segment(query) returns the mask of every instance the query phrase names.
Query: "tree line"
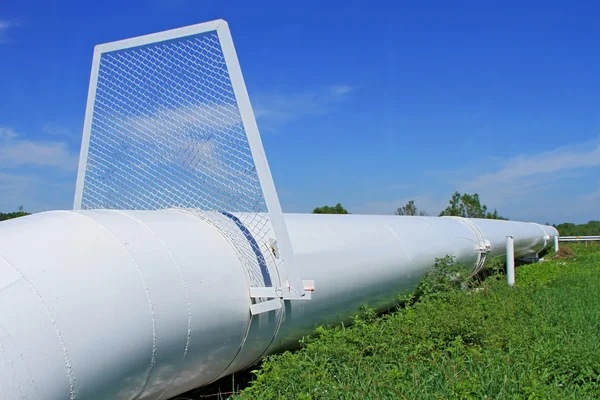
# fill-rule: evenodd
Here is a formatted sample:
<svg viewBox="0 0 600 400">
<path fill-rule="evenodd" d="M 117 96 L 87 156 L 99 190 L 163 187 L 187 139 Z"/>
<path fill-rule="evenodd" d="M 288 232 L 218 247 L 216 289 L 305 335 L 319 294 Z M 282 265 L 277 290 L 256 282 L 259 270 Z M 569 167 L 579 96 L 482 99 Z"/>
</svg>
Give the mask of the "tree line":
<svg viewBox="0 0 600 400">
<path fill-rule="evenodd" d="M 452 196 L 446 209 L 442 210 L 439 216 L 457 216 L 467 218 L 481 218 L 507 220 L 499 215 L 496 209 L 492 212 L 488 211 L 488 207 L 481 203 L 478 193 L 472 194 L 455 192 Z M 395 215 L 410 216 L 428 216 L 427 212 L 419 209 L 416 205 L 414 200 L 410 200 L 406 205 L 399 208 L 395 211 Z M 312 212 L 316 214 L 349 214 L 348 210 L 343 207 L 341 203 L 337 203 L 334 207 L 327 206 L 317 207 Z"/>
<path fill-rule="evenodd" d="M 439 213 L 439 216 L 457 216 L 467 218 L 480 218 L 506 220 L 508 219 L 499 215 L 495 208 L 491 213 L 486 205 L 481 203 L 480 196 L 476 193 L 472 194 L 455 192 L 451 197 L 446 208 Z M 600 221 L 596 220 L 591 220 L 584 224 L 564 223 L 551 225 L 558 230 L 561 236 L 596 236 L 600 235 Z M 395 210 L 395 214 L 401 216 L 428 216 L 427 212 L 418 208 L 414 200 L 409 200 L 407 204 Z M 351 214 L 340 202 L 333 206 L 326 206 L 318 207 L 313 210 L 313 214 Z M 31 215 L 20 206 L 17 211 L 13 212 L 5 213 L 0 212 L 0 221 L 3 221 L 28 215 Z"/>
<path fill-rule="evenodd" d="M 479 218 L 503 220 L 508 220 L 501 216 L 496 209 L 490 212 L 486 205 L 482 203 L 478 193 L 473 194 L 454 192 L 451 197 L 446 208 L 439 213 L 439 216 L 457 216 L 467 218 Z M 592 220 L 584 224 L 565 223 L 557 224 L 552 224 L 559 232 L 561 236 L 596 236 L 600 235 L 600 221 L 596 220 Z M 395 210 L 395 214 L 401 216 L 428 216 L 426 211 L 419 209 L 414 200 L 409 200 L 407 204 Z M 313 213 L 322 214 L 351 214 L 348 210 L 343 207 L 341 202 L 332 207 L 328 206 L 318 207 L 313 210 Z"/>
<path fill-rule="evenodd" d="M 6 213 L 1 213 L 0 211 L 0 221 L 3 221 L 20 217 L 28 215 L 30 215 L 30 213 L 25 212 L 23 208 L 23 206 L 20 206 L 16 212 Z"/>
<path fill-rule="evenodd" d="M 600 236 L 600 221 L 596 220 L 592 220 L 584 224 L 562 223 L 557 225 L 553 225 L 559 232 L 561 236 Z"/>
</svg>

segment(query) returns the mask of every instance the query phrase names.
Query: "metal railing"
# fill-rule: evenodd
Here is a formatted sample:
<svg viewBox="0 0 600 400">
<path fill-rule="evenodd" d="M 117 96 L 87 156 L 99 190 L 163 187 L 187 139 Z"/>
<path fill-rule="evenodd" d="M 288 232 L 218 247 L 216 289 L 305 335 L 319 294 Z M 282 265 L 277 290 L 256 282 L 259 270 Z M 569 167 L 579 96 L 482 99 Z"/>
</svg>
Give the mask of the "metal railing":
<svg viewBox="0 0 600 400">
<path fill-rule="evenodd" d="M 600 241 L 600 236 L 563 236 L 559 237 L 559 242 L 581 242 L 596 241 Z"/>
</svg>

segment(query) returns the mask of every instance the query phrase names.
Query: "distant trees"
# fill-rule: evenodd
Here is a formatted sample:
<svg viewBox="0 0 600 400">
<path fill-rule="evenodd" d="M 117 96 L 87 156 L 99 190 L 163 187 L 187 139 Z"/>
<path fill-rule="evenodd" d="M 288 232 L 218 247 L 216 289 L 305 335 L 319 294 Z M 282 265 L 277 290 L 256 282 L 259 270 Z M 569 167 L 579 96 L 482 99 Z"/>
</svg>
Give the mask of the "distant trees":
<svg viewBox="0 0 600 400">
<path fill-rule="evenodd" d="M 600 236 L 600 221 L 593 220 L 588 222 L 585 224 L 563 223 L 554 226 L 559 232 L 561 236 Z"/>
<path fill-rule="evenodd" d="M 336 205 L 332 207 L 328 206 L 318 207 L 313 210 L 314 215 L 315 214 L 349 214 L 349 212 L 340 204 L 342 203 L 337 203 Z"/>
<path fill-rule="evenodd" d="M 426 212 L 418 210 L 417 206 L 415 204 L 414 200 L 410 200 L 405 206 L 401 207 L 396 210 L 396 215 L 403 216 L 426 216 L 427 214 Z"/>
<path fill-rule="evenodd" d="M 18 211 L 17 212 L 5 213 L 0 213 L 0 221 L 3 221 L 28 215 L 29 215 L 29 213 L 25 212 L 22 205 L 18 207 Z"/>
<path fill-rule="evenodd" d="M 449 206 L 440 213 L 440 216 L 458 216 L 466 218 L 482 218 L 506 220 L 506 218 L 501 217 L 496 210 L 489 212 L 487 206 L 482 204 L 478 194 L 476 193 L 472 195 L 471 194 L 455 192 L 449 201 Z"/>
</svg>

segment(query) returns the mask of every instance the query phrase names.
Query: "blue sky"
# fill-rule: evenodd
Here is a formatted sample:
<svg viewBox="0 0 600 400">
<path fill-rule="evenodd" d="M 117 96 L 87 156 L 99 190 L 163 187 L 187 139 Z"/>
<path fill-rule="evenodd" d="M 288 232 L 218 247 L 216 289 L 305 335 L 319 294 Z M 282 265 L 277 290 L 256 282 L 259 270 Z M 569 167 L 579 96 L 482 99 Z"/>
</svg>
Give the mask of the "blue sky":
<svg viewBox="0 0 600 400">
<path fill-rule="evenodd" d="M 5 2 L 0 8 L 0 211 L 11 211 L 21 204 L 33 211 L 71 207 L 93 48 L 97 44 L 221 18 L 229 23 L 283 209 L 288 212 L 309 212 L 316 206 L 341 202 L 353 213 L 390 214 L 411 199 L 430 214 L 438 214 L 455 190 L 479 193 L 484 203 L 512 219 L 557 223 L 565 221 L 583 222 L 600 218 L 600 27 L 600 3 L 586 1 L 538 2 L 381 2 L 353 1 L 253 2 L 165 0 L 119 1 L 54 1 Z"/>
</svg>

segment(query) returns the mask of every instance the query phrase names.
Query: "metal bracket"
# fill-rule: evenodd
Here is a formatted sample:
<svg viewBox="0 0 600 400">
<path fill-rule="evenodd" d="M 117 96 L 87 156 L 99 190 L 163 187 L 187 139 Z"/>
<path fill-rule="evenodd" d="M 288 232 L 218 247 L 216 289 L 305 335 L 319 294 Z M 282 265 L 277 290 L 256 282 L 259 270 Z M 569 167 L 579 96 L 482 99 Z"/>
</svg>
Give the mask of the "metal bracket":
<svg viewBox="0 0 600 400">
<path fill-rule="evenodd" d="M 486 260 L 488 255 L 491 251 L 491 244 L 489 240 L 485 239 L 484 235 L 477 225 L 477 224 L 467 218 L 460 217 L 454 216 L 448 216 L 445 218 L 451 218 L 457 220 L 471 230 L 475 238 L 475 250 L 477 253 L 477 260 L 474 267 L 472 274 L 473 275 L 477 274 L 483 266 Z"/>
<path fill-rule="evenodd" d="M 302 296 L 287 296 L 285 295 L 293 290 L 288 285 L 286 288 L 264 287 L 250 287 L 250 297 L 253 299 L 270 299 L 251 305 L 250 310 L 252 315 L 254 315 L 279 309 L 281 308 L 281 300 L 310 300 L 312 292 L 315 290 L 314 280 L 302 280 L 303 284 L 304 292 Z"/>
<path fill-rule="evenodd" d="M 304 292 L 302 293 L 298 293 L 290 286 L 288 280 L 283 284 L 285 284 L 284 288 L 280 288 L 282 295 L 281 299 L 288 300 L 309 300 L 312 298 L 311 294 L 315 289 L 314 280 L 302 280 Z"/>
<path fill-rule="evenodd" d="M 250 309 L 251 315 L 255 315 L 271 311 L 276 310 L 281 308 L 281 301 L 278 297 L 277 299 L 270 300 L 258 303 L 251 305 Z"/>
</svg>

